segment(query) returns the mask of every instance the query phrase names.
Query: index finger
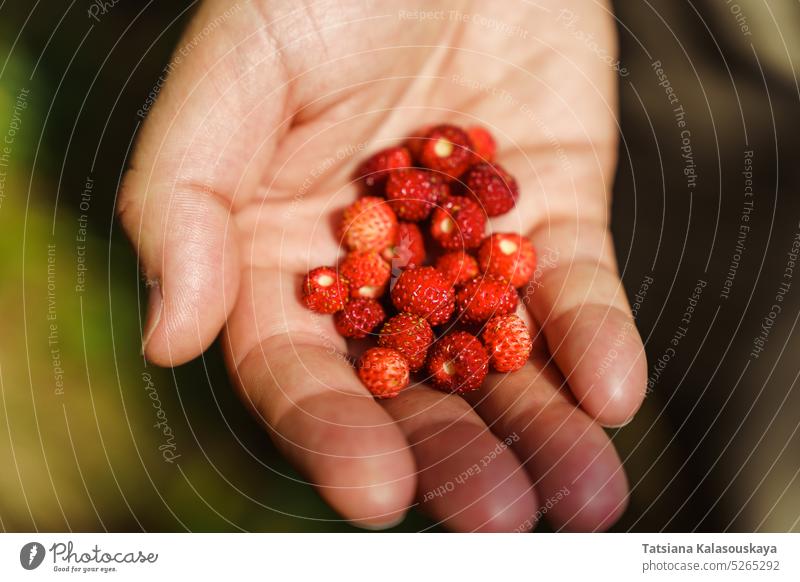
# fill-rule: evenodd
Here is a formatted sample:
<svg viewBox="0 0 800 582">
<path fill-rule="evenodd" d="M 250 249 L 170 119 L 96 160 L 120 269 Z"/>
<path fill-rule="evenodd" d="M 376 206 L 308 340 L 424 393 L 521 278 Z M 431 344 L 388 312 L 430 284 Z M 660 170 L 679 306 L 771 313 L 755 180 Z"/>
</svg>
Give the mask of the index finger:
<svg viewBox="0 0 800 582">
<path fill-rule="evenodd" d="M 294 274 L 256 267 L 246 276 L 241 295 L 228 323 L 226 333 L 227 357 L 243 399 L 263 423 L 276 445 L 315 486 L 323 498 L 346 519 L 366 527 L 385 527 L 399 521 L 412 503 L 416 487 L 416 466 L 406 439 L 389 414 L 375 401 L 343 357 L 344 341 L 336 335 L 330 320 L 306 310 L 298 301 L 287 301 L 280 311 L 273 304 L 255 299 L 261 297 L 294 297 L 297 283 Z"/>
</svg>

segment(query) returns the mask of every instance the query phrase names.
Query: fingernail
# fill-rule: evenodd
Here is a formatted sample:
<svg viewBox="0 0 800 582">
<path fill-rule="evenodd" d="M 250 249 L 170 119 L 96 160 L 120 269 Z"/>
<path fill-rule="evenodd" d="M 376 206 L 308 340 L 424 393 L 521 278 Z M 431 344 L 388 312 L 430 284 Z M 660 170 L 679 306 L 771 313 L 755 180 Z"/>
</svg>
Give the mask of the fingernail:
<svg viewBox="0 0 800 582">
<path fill-rule="evenodd" d="M 636 415 L 633 415 L 626 420 L 619 424 L 611 425 L 613 424 L 603 424 L 602 426 L 605 428 L 612 429 L 616 429 L 624 427 L 631 423 L 634 419 Z"/>
<path fill-rule="evenodd" d="M 159 282 L 157 280 L 152 282 L 148 283 L 149 291 L 147 320 L 143 332 L 141 353 L 144 354 L 148 344 L 161 319 L 163 308 L 163 299 Z"/>
<path fill-rule="evenodd" d="M 406 515 L 404 513 L 399 516 L 387 522 L 381 523 L 376 523 L 352 521 L 350 523 L 354 526 L 361 529 L 369 531 L 382 531 L 388 529 L 394 528 L 404 521 Z"/>
</svg>

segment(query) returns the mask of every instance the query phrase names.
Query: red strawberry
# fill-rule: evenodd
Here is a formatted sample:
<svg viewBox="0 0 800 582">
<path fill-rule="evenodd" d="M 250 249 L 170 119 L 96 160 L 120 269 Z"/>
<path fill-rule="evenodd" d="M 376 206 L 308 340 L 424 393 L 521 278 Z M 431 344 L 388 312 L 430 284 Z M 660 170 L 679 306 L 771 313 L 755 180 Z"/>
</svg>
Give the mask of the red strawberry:
<svg viewBox="0 0 800 582">
<path fill-rule="evenodd" d="M 350 252 L 342 262 L 339 268 L 340 275 L 346 278 L 349 282 L 350 295 L 355 298 L 359 297 L 366 298 L 377 298 L 383 295 L 391 274 L 391 267 L 377 252 L 370 251 L 366 252 Z"/>
<path fill-rule="evenodd" d="M 363 180 L 366 187 L 371 190 L 383 183 L 386 179 L 390 171 L 402 168 L 409 168 L 412 164 L 411 155 L 405 147 L 391 147 L 377 152 L 365 161 L 358 169 L 356 173 L 357 179 Z"/>
<path fill-rule="evenodd" d="M 426 142 L 425 137 L 429 132 L 433 126 L 425 126 L 415 131 L 406 141 L 404 145 L 411 155 L 411 156 L 414 161 L 421 162 L 421 155 L 423 147 Z"/>
<path fill-rule="evenodd" d="M 420 221 L 427 218 L 435 204 L 449 193 L 449 187 L 440 177 L 428 171 L 413 168 L 390 172 L 386 187 L 386 198 L 399 219 L 410 221 Z"/>
<path fill-rule="evenodd" d="M 532 342 L 530 333 L 524 321 L 515 314 L 497 316 L 490 319 L 483 330 L 482 337 L 485 347 L 489 355 L 491 367 L 499 372 L 511 372 L 519 370 L 529 358 L 532 347 Z"/>
<path fill-rule="evenodd" d="M 381 324 L 385 318 L 385 313 L 381 305 L 373 299 L 364 299 L 360 298 L 351 300 L 347 303 L 342 311 L 337 312 L 334 316 L 334 322 L 337 332 L 341 335 L 347 338 L 360 339 L 365 337 Z"/>
<path fill-rule="evenodd" d="M 419 160 L 423 165 L 452 179 L 457 178 L 468 169 L 472 162 L 472 145 L 466 133 L 461 129 L 452 125 L 439 125 L 431 129 L 422 140 L 419 156 Z"/>
<path fill-rule="evenodd" d="M 334 267 L 317 267 L 309 272 L 303 279 L 302 287 L 303 299 L 306 306 L 313 311 L 325 314 L 331 314 L 343 309 L 348 299 L 348 281 L 339 275 Z"/>
<path fill-rule="evenodd" d="M 445 277 L 452 285 L 460 285 L 475 277 L 480 273 L 476 259 L 463 251 L 453 251 L 440 256 L 437 260 L 435 266 Z"/>
<path fill-rule="evenodd" d="M 485 238 L 478 251 L 478 260 L 481 270 L 485 273 L 495 275 L 510 281 L 514 287 L 520 287 L 526 284 L 532 277 L 536 268 L 536 252 L 531 242 L 527 238 L 515 233 L 497 233 Z"/>
<path fill-rule="evenodd" d="M 460 287 L 456 293 L 456 301 L 462 322 L 469 324 L 482 323 L 495 316 L 513 313 L 517 307 L 518 297 L 515 288 L 505 280 L 489 275 L 475 278 Z"/>
<path fill-rule="evenodd" d="M 390 398 L 394 397 L 409 384 L 409 368 L 408 363 L 402 355 L 394 349 L 377 347 L 369 349 L 363 354 L 358 363 L 358 375 L 362 382 L 373 395 L 379 398 Z"/>
<path fill-rule="evenodd" d="M 438 325 L 446 322 L 452 315 L 454 308 L 454 290 L 441 273 L 432 267 L 419 267 L 403 271 L 396 281 L 391 291 L 391 297 L 394 305 L 400 311 L 407 311 L 426 318 L 431 325 Z"/>
<path fill-rule="evenodd" d="M 431 220 L 431 234 L 443 248 L 450 250 L 460 250 L 472 248 L 479 246 L 482 239 L 486 224 L 486 214 L 474 200 L 466 197 L 450 196 L 433 212 Z"/>
<path fill-rule="evenodd" d="M 491 217 L 502 215 L 514 207 L 519 194 L 518 186 L 514 177 L 509 174 L 498 164 L 481 163 L 474 166 L 468 171 L 464 178 L 464 184 L 469 193 L 477 199 L 487 214 Z"/>
<path fill-rule="evenodd" d="M 482 344 L 473 336 L 467 332 L 457 331 L 443 337 L 433 346 L 427 367 L 433 386 L 438 389 L 449 392 L 463 393 L 479 388 L 488 372 L 488 356 Z"/>
<path fill-rule="evenodd" d="M 380 252 L 395 242 L 397 231 L 397 220 L 395 215 L 384 199 L 370 196 L 361 198 L 345 209 L 340 226 L 339 233 L 341 239 L 347 248 L 352 251 L 375 251 Z"/>
<path fill-rule="evenodd" d="M 407 359 L 411 371 L 418 371 L 424 364 L 428 350 L 434 340 L 434 334 L 429 324 L 424 318 L 409 312 L 403 312 L 388 320 L 382 327 L 378 341 L 378 346 L 392 348 L 398 351 Z"/>
<path fill-rule="evenodd" d="M 473 126 L 466 129 L 466 132 L 472 144 L 474 163 L 493 162 L 496 152 L 496 143 L 490 132 L 485 128 L 481 126 Z"/>
<path fill-rule="evenodd" d="M 423 236 L 418 226 L 414 223 L 401 221 L 398 225 L 398 234 L 394 245 L 385 249 L 382 254 L 383 258 L 391 263 L 391 270 L 394 271 L 421 266 L 425 260 L 426 255 Z"/>
</svg>

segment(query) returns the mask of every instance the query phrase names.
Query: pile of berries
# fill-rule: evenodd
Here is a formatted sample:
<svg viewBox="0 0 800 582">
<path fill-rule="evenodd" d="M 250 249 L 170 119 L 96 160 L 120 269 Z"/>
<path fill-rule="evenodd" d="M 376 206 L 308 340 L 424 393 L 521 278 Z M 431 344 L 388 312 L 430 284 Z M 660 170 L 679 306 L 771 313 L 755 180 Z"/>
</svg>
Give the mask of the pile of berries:
<svg viewBox="0 0 800 582">
<path fill-rule="evenodd" d="M 338 267 L 319 267 L 310 271 L 301 283 L 304 304 L 315 312 L 334 315 L 335 328 L 343 336 L 354 340 L 377 336 L 377 346 L 366 350 L 358 362 L 358 376 L 374 396 L 384 398 L 394 397 L 409 384 L 411 373 L 420 373 L 420 379 L 445 392 L 463 393 L 480 387 L 490 367 L 499 372 L 514 372 L 523 366 L 530 354 L 532 342 L 526 323 L 515 314 L 519 300 L 517 290 L 530 280 L 536 267 L 536 253 L 530 241 L 517 233 L 497 233 L 485 236 L 487 219 L 511 211 L 519 195 L 516 180 L 495 161 L 495 139 L 481 126 L 465 130 L 452 125 L 439 125 L 420 132 L 400 146 L 387 148 L 371 156 L 356 172 L 365 194 L 344 211 L 338 234 L 347 254 Z M 437 248 L 430 256 L 425 247 Z"/>
</svg>

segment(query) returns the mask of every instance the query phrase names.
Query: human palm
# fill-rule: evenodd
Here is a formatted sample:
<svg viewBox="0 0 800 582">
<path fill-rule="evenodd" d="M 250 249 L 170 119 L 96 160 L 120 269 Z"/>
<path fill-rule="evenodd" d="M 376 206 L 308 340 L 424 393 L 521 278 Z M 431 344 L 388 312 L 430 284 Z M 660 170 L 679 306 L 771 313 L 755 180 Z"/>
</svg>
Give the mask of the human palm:
<svg viewBox="0 0 800 582">
<path fill-rule="evenodd" d="M 613 523 L 625 507 L 627 484 L 617 456 L 599 424 L 620 425 L 632 416 L 643 397 L 644 356 L 616 270 L 606 219 L 616 148 L 614 73 L 582 39 L 591 32 L 594 44 L 613 54 L 613 28 L 607 6 L 549 1 L 542 4 L 459 2 L 440 8 L 424 3 L 399 10 L 387 2 L 368 3 L 255 1 L 232 12 L 227 4 L 213 0 L 204 4 L 186 34 L 189 55 L 181 59 L 144 127 L 121 195 L 121 220 L 138 247 L 144 271 L 153 286 L 145 343 L 146 357 L 158 364 L 175 365 L 197 356 L 224 329 L 224 349 L 235 384 L 280 448 L 343 517 L 366 526 L 382 526 L 399 519 L 413 503 L 457 531 L 529 529 L 540 505 L 556 528 L 598 530 Z M 389 401 L 373 401 L 343 355 L 353 348 L 334 332 L 331 319 L 304 310 L 298 298 L 300 277 L 315 265 L 335 264 L 341 252 L 334 225 L 340 210 L 359 195 L 351 179 L 355 164 L 373 150 L 395 144 L 421 125 L 440 122 L 487 125 L 499 139 L 498 159 L 519 179 L 522 195 L 514 211 L 491 222 L 491 229 L 526 232 L 539 250 L 541 266 L 532 284 L 521 290 L 538 337 L 531 360 L 518 374 L 493 376 L 467 400 L 417 385 Z M 502 22 L 517 22 L 521 28 L 501 28 Z"/>
</svg>

